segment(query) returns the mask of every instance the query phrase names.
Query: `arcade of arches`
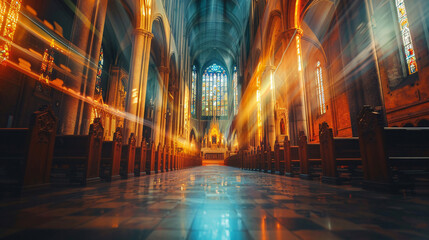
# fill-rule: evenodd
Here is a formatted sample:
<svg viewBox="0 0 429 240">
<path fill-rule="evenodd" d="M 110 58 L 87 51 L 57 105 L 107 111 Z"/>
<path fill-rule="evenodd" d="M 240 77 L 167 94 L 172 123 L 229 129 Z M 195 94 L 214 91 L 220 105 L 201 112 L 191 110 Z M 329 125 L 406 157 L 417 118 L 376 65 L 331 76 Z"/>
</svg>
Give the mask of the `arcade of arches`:
<svg viewBox="0 0 429 240">
<path fill-rule="evenodd" d="M 13 206 L 9 213 L 13 222 L 0 221 L 0 237 L 23 238 L 37 234 L 48 239 L 51 233 L 59 239 L 76 239 L 106 230 L 102 238 L 188 238 L 193 239 L 278 238 L 325 239 L 422 239 L 429 236 L 427 200 L 424 193 L 415 198 L 398 199 L 382 192 L 425 192 L 429 170 L 429 38 L 429 0 L 78 0 L 0 0 L 0 161 L 1 190 L 10 188 L 10 178 L 15 180 L 25 206 L 18 206 L 16 200 L 6 201 L 3 206 Z M 89 184 L 96 181 L 94 193 L 89 187 L 79 193 L 67 187 L 63 193 L 49 188 L 31 194 L 22 189 L 27 185 L 67 185 L 74 182 Z M 20 223 L 24 214 L 40 221 L 41 228 Z M 49 221 L 60 219 L 66 226 L 63 233 Z M 132 206 L 140 216 L 131 216 L 125 207 Z M 48 144 L 50 137 L 53 143 L 44 153 L 40 144 Z M 170 212 L 179 223 L 165 221 Z M 82 226 L 95 232 L 71 231 Z M 329 208 L 330 200 L 338 204 L 338 209 Z M 353 205 L 362 201 L 367 204 L 360 209 Z M 227 214 L 231 221 L 225 225 L 221 221 Z M 29 201 L 35 196 L 43 205 Z M 219 201 L 229 207 L 217 208 Z M 314 179 L 305 182 L 296 176 Z M 318 182 L 341 184 L 335 187 Z M 18 164 L 9 159 L 24 159 Z M 371 159 L 382 159 L 380 165 Z M 258 171 L 281 174 L 268 175 Z M 181 171 L 170 171 L 197 166 Z M 57 193 L 61 200 L 54 200 Z M 379 207 L 385 212 L 374 211 Z M 389 203 L 384 206 L 380 199 Z"/>
</svg>

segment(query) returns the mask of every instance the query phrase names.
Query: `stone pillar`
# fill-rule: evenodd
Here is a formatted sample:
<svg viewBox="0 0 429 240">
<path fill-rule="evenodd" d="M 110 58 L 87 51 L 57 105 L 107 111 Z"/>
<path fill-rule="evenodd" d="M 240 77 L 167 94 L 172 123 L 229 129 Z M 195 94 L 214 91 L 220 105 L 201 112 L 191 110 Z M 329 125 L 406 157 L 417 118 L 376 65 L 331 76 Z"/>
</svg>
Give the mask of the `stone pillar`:
<svg viewBox="0 0 429 240">
<path fill-rule="evenodd" d="M 269 90 L 265 99 L 266 99 L 266 113 L 268 125 L 267 133 L 269 142 L 267 143 L 274 151 L 274 147 L 276 138 L 275 113 L 275 86 L 274 75 L 275 67 L 270 65 L 268 67 L 267 65 L 264 73 L 265 77 L 265 81 L 268 81 L 269 86 L 268 87 Z"/>
<path fill-rule="evenodd" d="M 84 57 L 77 56 L 79 59 L 70 60 L 69 67 L 76 78 L 69 78 L 65 79 L 65 86 L 80 94 L 84 95 L 94 89 L 99 55 L 103 33 L 108 0 L 93 1 L 83 0 L 78 0 L 76 11 L 71 37 L 71 42 L 76 46 L 76 50 Z M 62 102 L 60 117 L 61 124 L 60 129 L 60 134 L 75 134 L 79 133 L 81 114 L 80 109 L 82 110 L 83 103 L 79 101 L 76 97 L 68 95 L 64 95 Z M 93 92 L 88 96 L 94 96 Z M 87 127 L 89 130 L 89 123 Z"/>
<path fill-rule="evenodd" d="M 175 88 L 173 92 L 174 99 L 173 100 L 173 107 L 171 122 L 171 131 L 172 137 L 170 142 L 172 146 L 175 146 L 176 139 L 178 135 L 178 116 L 179 114 L 178 93 L 176 85 Z"/>
<path fill-rule="evenodd" d="M 162 100 L 162 115 L 160 129 L 160 141 L 162 145 L 165 145 L 166 127 L 166 121 L 168 120 L 167 115 L 167 110 L 168 100 L 169 88 L 168 90 L 169 84 L 169 68 L 167 67 L 160 67 L 159 69 L 163 85 L 161 85 L 162 89 L 162 94 L 161 92 Z"/>
<path fill-rule="evenodd" d="M 303 33 L 301 29 L 297 29 L 297 33 L 294 41 L 298 52 L 298 45 L 300 46 L 300 56 L 297 55 L 298 59 L 298 64 L 302 65 L 297 67 L 301 70 L 298 70 L 298 89 L 300 89 L 300 94 L 299 103 L 296 105 L 298 114 L 297 115 L 297 123 L 298 133 L 302 131 L 305 135 L 306 136 L 308 137 L 308 121 L 307 96 L 305 79 L 304 74 L 304 64 L 302 54 L 302 43 L 301 38 L 303 34 Z M 298 39 L 299 39 L 299 43 L 298 44 Z"/>
<path fill-rule="evenodd" d="M 161 66 L 162 67 L 158 67 L 159 75 L 159 83 L 160 87 L 159 91 L 160 97 L 159 96 L 160 102 L 161 102 L 159 107 L 157 108 L 156 115 L 157 122 L 154 129 L 155 139 L 155 144 L 159 144 L 163 145 L 164 143 L 165 124 L 166 102 L 167 101 L 166 97 L 168 94 L 168 86 L 169 70 L 167 67 Z M 167 81 L 167 85 L 165 84 Z"/>
<path fill-rule="evenodd" d="M 291 43 L 290 47 L 287 51 L 287 55 L 291 57 L 291 62 L 297 64 L 290 64 L 290 77 L 287 78 L 289 88 L 288 91 L 288 113 L 290 121 L 289 128 L 290 126 L 290 138 L 293 144 L 298 144 L 298 136 L 301 131 L 308 135 L 308 123 L 306 94 L 304 72 L 304 64 L 302 54 L 302 43 L 301 39 L 302 33 L 302 29 L 292 28 L 284 32 L 284 38 L 287 43 Z M 298 53 L 298 43 L 300 47 Z"/>
<path fill-rule="evenodd" d="M 131 133 L 136 133 L 136 138 L 137 142 L 140 142 L 142 138 L 144 119 L 144 113 L 146 96 L 148 71 L 150 58 L 151 41 L 153 37 L 152 33 L 144 29 L 139 28 L 134 31 L 134 35 L 130 68 L 130 74 L 127 97 L 126 111 L 128 115 L 128 119 L 126 119 L 125 126 L 126 131 L 124 139 L 127 139 Z"/>
<path fill-rule="evenodd" d="M 104 30 L 105 20 L 107 9 L 107 4 L 108 0 L 99 1 L 97 19 L 94 25 L 97 32 L 93 35 L 91 55 L 92 63 L 88 63 L 87 79 L 86 84 L 84 91 L 86 96 L 91 97 L 89 98 L 94 99 L 96 81 L 98 69 L 99 57 L 101 49 Z M 79 120 L 80 130 L 80 134 L 88 134 L 92 116 L 93 106 L 91 103 L 86 103 L 86 101 L 83 105 L 81 116 Z"/>
<path fill-rule="evenodd" d="M 169 104 L 170 108 L 170 114 L 167 119 L 167 123 L 166 123 L 168 127 L 168 131 L 166 133 L 166 145 L 168 146 L 172 146 L 172 141 L 174 138 L 173 124 L 174 110 L 174 99 L 172 103 L 173 104 Z"/>
</svg>

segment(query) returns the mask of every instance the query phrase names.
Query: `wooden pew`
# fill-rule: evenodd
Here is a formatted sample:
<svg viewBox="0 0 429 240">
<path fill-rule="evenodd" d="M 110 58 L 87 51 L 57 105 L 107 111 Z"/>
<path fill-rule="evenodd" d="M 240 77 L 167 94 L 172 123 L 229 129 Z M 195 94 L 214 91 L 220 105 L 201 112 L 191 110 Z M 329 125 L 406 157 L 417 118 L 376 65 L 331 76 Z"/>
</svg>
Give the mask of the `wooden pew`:
<svg viewBox="0 0 429 240">
<path fill-rule="evenodd" d="M 144 139 L 141 143 L 141 146 L 136 148 L 135 158 L 134 175 L 137 176 L 142 176 L 146 174 L 146 165 L 147 151 L 148 149 L 147 144 L 145 140 Z"/>
<path fill-rule="evenodd" d="M 279 158 L 285 154 L 283 154 L 279 153 L 282 151 L 284 151 L 284 150 L 277 140 L 275 141 L 274 150 L 274 158 L 275 162 L 274 163 L 274 169 L 276 174 L 281 174 L 280 162 L 283 161 Z"/>
<path fill-rule="evenodd" d="M 284 140 L 284 151 L 285 171 L 285 175 L 288 176 L 292 177 L 299 173 L 300 169 L 300 151 L 299 146 L 291 146 L 290 140 L 289 140 L 287 136 L 286 136 Z"/>
<path fill-rule="evenodd" d="M 177 148 L 173 147 L 172 152 L 172 164 L 171 162 L 172 166 L 172 171 L 173 171 L 177 170 L 177 166 L 176 164 L 177 156 L 176 149 Z"/>
<path fill-rule="evenodd" d="M 320 150 L 322 162 L 322 182 L 334 184 L 340 184 L 346 181 L 350 182 L 358 177 L 356 171 L 362 164 L 359 142 L 359 138 L 356 137 L 344 138 L 333 137 L 333 131 L 325 121 L 319 126 L 320 146 Z"/>
<path fill-rule="evenodd" d="M 257 171 L 258 169 L 258 160 L 257 149 L 253 149 L 252 152 L 252 169 L 253 171 Z"/>
<path fill-rule="evenodd" d="M 181 170 L 182 168 L 182 152 L 178 152 L 177 156 L 178 160 L 178 170 Z"/>
<path fill-rule="evenodd" d="M 261 146 L 258 146 L 257 149 L 256 157 L 257 159 L 256 158 L 257 163 L 257 167 L 256 170 L 258 171 L 262 171 L 263 167 L 263 161 L 262 150 Z"/>
<path fill-rule="evenodd" d="M 166 167 L 166 171 L 172 171 L 172 165 L 171 167 L 172 161 L 172 148 L 168 147 L 167 148 L 167 156 Z"/>
<path fill-rule="evenodd" d="M 236 155 L 237 155 L 237 164 L 238 168 L 244 169 L 244 161 L 245 161 L 244 157 L 244 153 L 243 151 L 239 151 Z"/>
<path fill-rule="evenodd" d="M 161 172 L 162 162 L 162 149 L 161 144 L 159 144 L 156 151 L 155 158 L 155 173 L 159 173 Z"/>
<path fill-rule="evenodd" d="M 120 178 L 120 165 L 122 153 L 122 132 L 121 128 L 117 128 L 114 134 L 113 141 L 107 141 L 103 142 L 101 162 L 100 169 L 100 177 L 105 181 L 109 181 L 116 180 Z"/>
<path fill-rule="evenodd" d="M 245 151 L 243 151 L 244 167 L 244 169 L 249 170 L 250 170 L 250 160 L 249 156 L 250 158 L 249 151 L 247 150 Z"/>
<path fill-rule="evenodd" d="M 19 194 L 23 188 L 37 186 L 41 186 L 49 184 L 50 174 L 51 170 L 57 120 L 51 109 L 43 109 L 32 114 L 32 119 L 29 128 L 19 129 L 0 129 L 0 175 L 1 193 L 10 193 Z"/>
<path fill-rule="evenodd" d="M 161 152 L 162 156 L 161 167 L 161 172 L 166 172 L 167 168 L 166 164 L 167 162 L 167 146 L 164 146 L 162 149 L 162 154 Z"/>
<path fill-rule="evenodd" d="M 253 161 L 252 150 L 247 150 L 247 155 L 248 167 L 247 169 L 251 171 L 252 169 L 253 171 Z"/>
<path fill-rule="evenodd" d="M 264 144 L 262 148 L 263 150 L 262 154 L 263 164 L 263 169 L 264 173 L 268 173 L 270 170 L 270 159 L 271 161 L 269 154 L 270 156 L 270 150 L 271 152 L 270 146 L 266 146 Z"/>
<path fill-rule="evenodd" d="M 151 142 L 148 147 L 146 154 L 146 174 L 149 175 L 154 174 L 155 172 L 155 165 L 156 151 L 154 142 Z"/>
<path fill-rule="evenodd" d="M 427 178 L 429 174 L 429 128 L 425 127 L 398 128 L 384 127 L 382 115 L 369 106 L 365 106 L 359 116 L 358 125 L 358 129 L 362 158 L 364 177 L 363 188 L 374 189 L 388 191 L 397 191 L 405 188 L 414 189 L 417 179 L 422 177 Z"/>
<path fill-rule="evenodd" d="M 269 143 L 267 147 L 266 145 L 265 156 L 265 161 L 266 165 L 265 172 L 271 173 L 275 173 L 275 155 L 274 151 L 271 150 L 271 147 Z"/>
<path fill-rule="evenodd" d="M 130 137 L 128 140 L 128 144 L 122 146 L 122 153 L 120 170 L 120 174 L 122 179 L 127 179 L 134 176 L 134 167 L 135 157 L 136 143 L 136 139 L 134 133 L 131 133 Z"/>
<path fill-rule="evenodd" d="M 299 142 L 300 174 L 300 178 L 305 179 L 312 180 L 312 179 L 320 177 L 320 174 L 316 173 L 321 166 L 320 144 L 314 143 L 307 143 L 307 137 L 301 131 L 299 138 Z"/>
<path fill-rule="evenodd" d="M 89 135 L 78 135 L 56 136 L 53 160 L 53 164 L 51 174 L 51 182 L 57 184 L 75 184 L 86 185 L 87 183 L 100 181 L 100 166 L 104 129 L 100 119 L 96 118 L 90 128 Z"/>
</svg>

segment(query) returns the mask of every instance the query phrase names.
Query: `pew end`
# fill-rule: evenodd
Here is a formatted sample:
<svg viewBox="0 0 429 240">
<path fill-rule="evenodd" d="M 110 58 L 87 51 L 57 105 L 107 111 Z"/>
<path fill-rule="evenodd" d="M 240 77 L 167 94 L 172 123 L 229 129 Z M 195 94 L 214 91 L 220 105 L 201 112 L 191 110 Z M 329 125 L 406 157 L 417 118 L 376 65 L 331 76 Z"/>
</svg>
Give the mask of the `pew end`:
<svg viewBox="0 0 429 240">
<path fill-rule="evenodd" d="M 21 195 L 22 190 L 27 190 L 50 186 L 50 178 L 57 123 L 57 119 L 50 108 L 44 108 L 33 113 L 29 128 L 14 128 L 0 129 L 0 176 L 1 194 Z"/>
</svg>

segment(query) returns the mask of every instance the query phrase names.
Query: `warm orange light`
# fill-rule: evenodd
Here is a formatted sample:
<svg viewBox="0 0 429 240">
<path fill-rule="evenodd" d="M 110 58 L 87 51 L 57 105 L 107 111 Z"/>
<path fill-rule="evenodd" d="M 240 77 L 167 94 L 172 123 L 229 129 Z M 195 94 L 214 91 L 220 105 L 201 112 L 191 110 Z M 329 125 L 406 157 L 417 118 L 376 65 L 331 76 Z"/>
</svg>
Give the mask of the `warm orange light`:
<svg viewBox="0 0 429 240">
<path fill-rule="evenodd" d="M 10 54 L 11 46 L 15 32 L 16 28 L 16 25 L 18 21 L 21 4 L 22 0 L 12 0 L 10 4 L 9 12 L 8 12 L 4 29 L 3 35 L 2 35 L 6 42 L 3 46 L 0 46 L 0 62 L 2 62 L 8 59 Z M 6 9 L 6 1 L 2 0 L 2 3 L 0 3 L 0 28 L 3 23 L 4 16 Z"/>
<path fill-rule="evenodd" d="M 295 27 L 298 28 L 299 28 L 299 10 L 300 0 L 296 0 L 295 13 L 295 17 L 294 15 L 295 19 L 294 19 L 295 21 Z"/>
<path fill-rule="evenodd" d="M 301 71 L 302 69 L 302 59 L 301 46 L 300 37 L 298 34 L 296 37 L 297 52 L 298 60 L 298 70 Z"/>
<path fill-rule="evenodd" d="M 186 136 L 187 136 L 188 131 L 189 127 L 189 117 L 190 119 L 189 112 L 189 103 L 188 105 L 189 97 L 189 92 L 188 88 L 185 88 L 184 111 L 184 128 Z"/>
</svg>

